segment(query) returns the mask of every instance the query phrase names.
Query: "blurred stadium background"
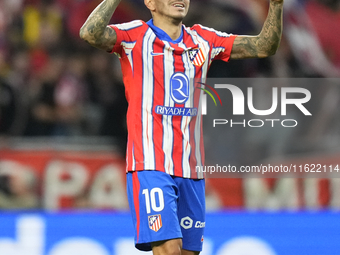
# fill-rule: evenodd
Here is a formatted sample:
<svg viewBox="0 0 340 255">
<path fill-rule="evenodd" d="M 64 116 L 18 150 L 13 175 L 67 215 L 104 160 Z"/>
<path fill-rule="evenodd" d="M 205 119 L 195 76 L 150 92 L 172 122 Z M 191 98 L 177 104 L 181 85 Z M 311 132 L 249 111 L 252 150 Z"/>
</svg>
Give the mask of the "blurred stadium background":
<svg viewBox="0 0 340 255">
<path fill-rule="evenodd" d="M 100 0 L 0 0 L 0 255 L 127 255 L 140 254 L 133 246 L 133 234 L 125 190 L 124 158 L 126 134 L 125 119 L 126 104 L 118 58 L 92 48 L 78 38 L 78 30 Z M 249 179 L 207 178 L 207 222 L 203 255 L 245 255 L 338 254 L 340 247 L 340 179 L 322 178 Z M 340 78 L 340 0 L 285 0 L 284 36 L 278 53 L 269 59 L 236 61 L 228 63 L 215 62 L 209 72 L 209 77 L 322 78 Z M 312 120 L 304 121 L 293 133 L 282 130 L 243 133 L 240 129 L 225 129 L 216 138 L 205 122 L 205 137 L 207 160 L 210 164 L 254 165 L 274 160 L 285 163 L 294 162 L 308 163 L 312 159 L 326 165 L 340 165 L 340 92 L 338 86 L 311 88 L 318 98 Z M 267 14 L 268 0 L 195 0 L 184 23 L 188 26 L 197 23 L 235 34 L 258 34 Z M 148 20 L 151 16 L 140 0 L 123 0 L 113 18 L 111 23 L 119 23 L 136 19 Z"/>
</svg>

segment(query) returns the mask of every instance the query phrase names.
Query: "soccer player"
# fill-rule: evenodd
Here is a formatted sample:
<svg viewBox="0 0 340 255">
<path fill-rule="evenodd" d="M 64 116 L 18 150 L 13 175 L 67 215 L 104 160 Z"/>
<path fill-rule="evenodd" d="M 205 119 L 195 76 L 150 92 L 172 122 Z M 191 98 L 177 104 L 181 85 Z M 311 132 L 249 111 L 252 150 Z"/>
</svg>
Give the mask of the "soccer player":
<svg viewBox="0 0 340 255">
<path fill-rule="evenodd" d="M 80 31 L 80 37 L 97 48 L 116 54 L 120 59 L 128 104 L 127 120 L 128 130 L 127 155 L 127 185 L 128 197 L 134 223 L 136 248 L 146 251 L 152 250 L 154 255 L 191 255 L 198 254 L 202 250 L 203 234 L 205 223 L 204 175 L 195 169 L 204 166 L 204 158 L 200 96 L 204 92 L 196 87 L 204 86 L 198 82 L 204 83 L 211 62 L 215 59 L 223 60 L 266 57 L 275 53 L 279 45 L 282 31 L 282 22 L 283 0 L 270 0 L 269 12 L 261 33 L 256 36 L 237 36 L 221 32 L 199 25 L 187 27 L 181 23 L 188 11 L 190 0 L 144 0 L 146 7 L 151 11 L 152 19 L 147 22 L 136 20 L 128 23 L 112 25 L 108 24 L 120 0 L 104 0 L 91 14 Z"/>
</svg>

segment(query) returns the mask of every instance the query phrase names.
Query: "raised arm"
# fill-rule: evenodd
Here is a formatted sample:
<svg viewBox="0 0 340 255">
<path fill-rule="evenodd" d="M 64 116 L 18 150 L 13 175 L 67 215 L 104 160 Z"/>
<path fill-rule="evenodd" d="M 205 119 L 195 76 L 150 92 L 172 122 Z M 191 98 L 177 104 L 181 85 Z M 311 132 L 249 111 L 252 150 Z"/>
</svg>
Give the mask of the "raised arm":
<svg viewBox="0 0 340 255">
<path fill-rule="evenodd" d="M 282 34 L 283 12 L 283 0 L 270 0 L 270 5 L 268 15 L 263 26 L 261 33 L 257 36 L 237 36 L 234 42 L 231 54 L 231 59 L 258 58 L 262 58 L 270 56 L 275 54 L 279 46 Z"/>
<path fill-rule="evenodd" d="M 120 1 L 121 0 L 103 0 L 95 9 L 90 15 L 80 30 L 80 37 L 91 45 L 100 49 L 107 51 L 111 51 L 116 42 L 117 36 L 113 28 L 107 26 L 110 20 Z"/>
</svg>

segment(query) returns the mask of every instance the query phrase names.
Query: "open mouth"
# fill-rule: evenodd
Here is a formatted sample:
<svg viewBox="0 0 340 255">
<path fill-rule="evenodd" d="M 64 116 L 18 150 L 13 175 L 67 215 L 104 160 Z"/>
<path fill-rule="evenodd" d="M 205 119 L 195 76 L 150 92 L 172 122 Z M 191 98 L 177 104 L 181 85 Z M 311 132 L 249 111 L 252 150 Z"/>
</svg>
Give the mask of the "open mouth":
<svg viewBox="0 0 340 255">
<path fill-rule="evenodd" d="M 183 3 L 176 3 L 172 5 L 177 8 L 184 9 L 184 7 L 185 7 Z"/>
</svg>

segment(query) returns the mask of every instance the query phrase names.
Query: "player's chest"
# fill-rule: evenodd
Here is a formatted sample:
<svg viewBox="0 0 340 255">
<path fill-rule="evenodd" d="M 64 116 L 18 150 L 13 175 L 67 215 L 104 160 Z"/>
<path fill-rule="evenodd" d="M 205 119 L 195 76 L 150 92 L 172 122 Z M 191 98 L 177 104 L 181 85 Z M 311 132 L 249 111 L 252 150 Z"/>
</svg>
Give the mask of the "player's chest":
<svg viewBox="0 0 340 255">
<path fill-rule="evenodd" d="M 143 40 L 138 47 L 135 48 L 134 54 L 136 57 L 138 62 L 143 66 L 144 70 L 148 70 L 154 72 L 156 71 L 161 73 L 169 71 L 177 72 L 178 71 L 189 72 L 193 75 L 198 72 L 201 72 L 201 69 L 207 68 L 209 61 L 209 56 L 210 48 L 208 44 L 203 43 L 192 43 L 188 46 L 183 43 L 175 44 L 154 40 L 156 41 L 151 42 Z"/>
</svg>

